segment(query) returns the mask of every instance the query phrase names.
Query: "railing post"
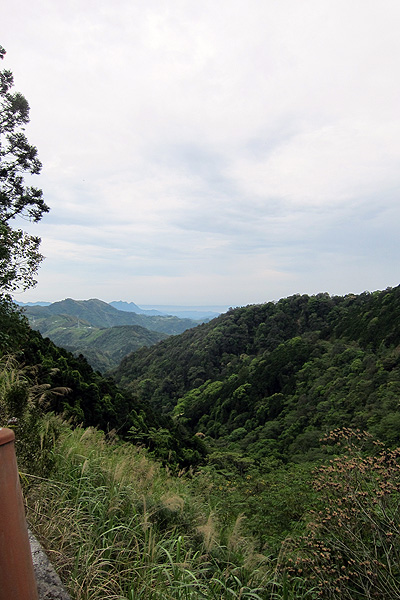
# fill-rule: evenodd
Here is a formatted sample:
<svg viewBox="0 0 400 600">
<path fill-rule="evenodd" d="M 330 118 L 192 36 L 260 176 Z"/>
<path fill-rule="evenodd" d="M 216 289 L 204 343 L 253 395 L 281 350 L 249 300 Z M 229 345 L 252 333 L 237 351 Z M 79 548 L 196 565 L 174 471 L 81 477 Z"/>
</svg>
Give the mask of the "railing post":
<svg viewBox="0 0 400 600">
<path fill-rule="evenodd" d="M 15 436 L 12 430 L 5 428 L 0 428 L 0 600 L 38 600 L 37 587 L 34 573 L 24 508 L 19 480 L 14 444 Z"/>
</svg>

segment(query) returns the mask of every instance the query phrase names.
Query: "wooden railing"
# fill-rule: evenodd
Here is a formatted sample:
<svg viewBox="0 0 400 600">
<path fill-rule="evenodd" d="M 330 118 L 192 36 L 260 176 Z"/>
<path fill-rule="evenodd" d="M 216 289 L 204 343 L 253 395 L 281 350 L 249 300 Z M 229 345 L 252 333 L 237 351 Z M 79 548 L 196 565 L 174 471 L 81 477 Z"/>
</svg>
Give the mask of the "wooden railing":
<svg viewBox="0 0 400 600">
<path fill-rule="evenodd" d="M 20 485 L 14 446 L 15 436 L 12 430 L 5 428 L 0 428 L 0 600 L 38 600 L 38 595 L 34 572 L 23 503 Z"/>
</svg>

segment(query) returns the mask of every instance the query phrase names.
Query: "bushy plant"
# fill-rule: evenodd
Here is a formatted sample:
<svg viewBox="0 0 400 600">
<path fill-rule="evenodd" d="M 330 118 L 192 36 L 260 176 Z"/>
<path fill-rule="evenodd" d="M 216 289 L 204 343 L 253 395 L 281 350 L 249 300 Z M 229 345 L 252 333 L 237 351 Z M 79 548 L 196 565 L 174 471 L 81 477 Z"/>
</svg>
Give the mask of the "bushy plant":
<svg viewBox="0 0 400 600">
<path fill-rule="evenodd" d="M 40 384 L 35 381 L 34 373 L 32 369 L 21 367 L 15 357 L 5 355 L 0 360 L 0 426 L 12 428 L 15 432 L 16 439 L 15 444 L 19 468 L 40 475 L 49 475 L 53 460 L 53 450 L 62 425 L 61 419 L 51 413 L 45 414 L 45 409 L 50 397 L 54 395 L 63 395 L 69 392 L 67 388 L 52 388 L 47 384 Z"/>
<path fill-rule="evenodd" d="M 400 597 L 400 449 L 387 450 L 368 433 L 346 429 L 333 431 L 324 441 L 341 448 L 341 454 L 326 465 L 317 469 L 313 488 L 318 492 L 318 509 L 311 513 L 308 525 L 308 534 L 297 540 L 288 540 L 282 553 L 281 566 L 288 574 L 305 576 L 311 584 L 317 586 L 319 597 L 328 599 L 365 600 L 394 600 Z"/>
</svg>

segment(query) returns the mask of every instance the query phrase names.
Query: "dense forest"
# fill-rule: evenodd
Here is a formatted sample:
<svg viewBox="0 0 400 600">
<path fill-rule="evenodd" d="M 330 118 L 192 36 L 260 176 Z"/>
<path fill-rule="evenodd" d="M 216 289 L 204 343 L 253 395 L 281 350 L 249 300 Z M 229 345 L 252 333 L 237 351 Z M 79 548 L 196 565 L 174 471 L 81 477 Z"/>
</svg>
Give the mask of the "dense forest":
<svg viewBox="0 0 400 600">
<path fill-rule="evenodd" d="M 312 297 L 296 295 L 279 301 L 232 310 L 216 319 L 149 348 L 144 348 L 125 358 L 113 375 L 118 383 L 125 387 L 140 401 L 148 401 L 155 410 L 172 416 L 191 431 L 204 433 L 213 447 L 223 447 L 255 459 L 274 458 L 285 461 L 306 461 L 319 455 L 319 439 L 332 428 L 346 426 L 368 430 L 390 445 L 400 443 L 400 418 L 398 408 L 400 385 L 400 359 L 398 351 L 400 340 L 400 287 L 384 291 L 335 298 L 323 293 Z"/>
</svg>

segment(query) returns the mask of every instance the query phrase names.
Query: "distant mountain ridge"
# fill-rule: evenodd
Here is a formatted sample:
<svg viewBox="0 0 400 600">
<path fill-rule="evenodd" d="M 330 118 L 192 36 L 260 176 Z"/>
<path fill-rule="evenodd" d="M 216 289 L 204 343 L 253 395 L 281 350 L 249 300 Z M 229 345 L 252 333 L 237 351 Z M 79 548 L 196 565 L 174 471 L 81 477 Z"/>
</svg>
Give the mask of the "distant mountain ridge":
<svg viewBox="0 0 400 600">
<path fill-rule="evenodd" d="M 126 312 L 133 312 L 137 314 L 143 314 L 148 316 L 161 315 L 166 315 L 166 313 L 156 310 L 151 309 L 147 310 L 141 308 L 133 302 L 117 301 L 113 301 L 109 303 L 109 304 L 118 310 Z"/>
<path fill-rule="evenodd" d="M 109 304 L 98 299 L 94 299 L 79 301 L 68 298 L 65 300 L 53 303 L 48 306 L 25 306 L 24 310 L 29 319 L 49 317 L 56 315 L 67 315 L 76 317 L 85 321 L 91 326 L 98 327 L 111 327 L 121 325 L 139 325 L 152 331 L 156 331 L 170 335 L 175 335 L 181 333 L 187 329 L 197 326 L 199 322 L 192 319 L 179 319 L 178 317 L 166 315 L 153 315 L 149 316 L 133 312 L 123 311 L 117 309 Z"/>
<path fill-rule="evenodd" d="M 154 315 L 167 315 L 176 316 L 179 318 L 186 318 L 204 321 L 212 319 L 227 311 L 229 307 L 227 306 L 197 306 L 155 305 L 151 308 L 141 308 L 132 302 L 117 301 L 113 301 L 109 304 L 121 311 L 136 312 L 137 314 Z"/>
<path fill-rule="evenodd" d="M 69 298 L 62 301 L 56 302 L 46 306 L 36 305 L 23 307 L 32 328 L 39 330 L 42 335 L 48 337 L 56 344 L 76 354 L 83 354 L 94 368 L 102 372 L 116 367 L 124 356 L 144 346 L 150 346 L 169 336 L 181 333 L 187 329 L 197 326 L 200 322 L 189 319 L 180 319 L 174 316 L 162 315 L 145 315 L 132 312 L 118 310 L 109 304 L 97 299 L 78 301 Z"/>
<path fill-rule="evenodd" d="M 146 316 L 174 316 L 183 319 L 190 319 L 203 322 L 214 318 L 227 311 L 229 306 L 196 306 L 174 305 L 153 305 L 143 308 L 132 302 L 128 302 L 119 300 L 110 302 L 108 304 L 119 311 L 133 313 Z M 39 306 L 49 306 L 60 303 L 58 301 L 53 303 L 44 301 L 36 302 L 22 302 L 18 301 L 15 303 L 24 308 Z M 91 300 L 85 301 L 73 301 L 76 302 L 91 302 Z M 64 300 L 60 302 L 66 302 Z"/>
<path fill-rule="evenodd" d="M 52 303 L 50 302 L 43 301 L 33 302 L 25 302 L 27 303 L 15 301 L 16 304 L 21 307 L 40 306 L 48 306 Z"/>
</svg>

